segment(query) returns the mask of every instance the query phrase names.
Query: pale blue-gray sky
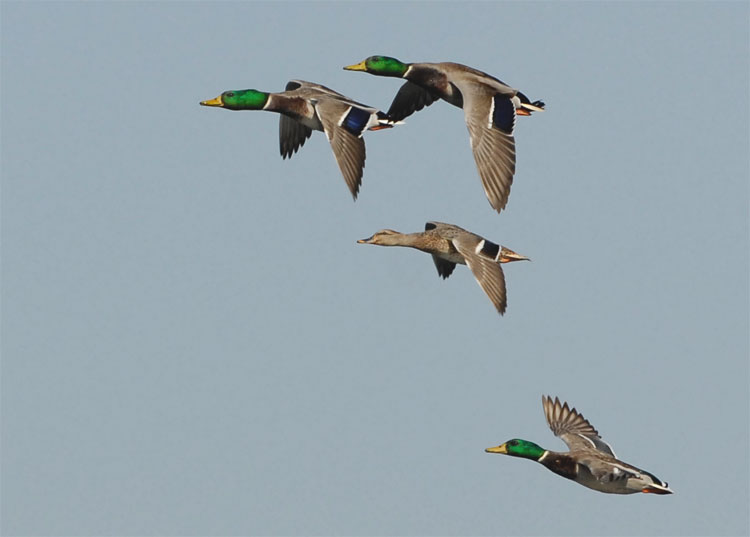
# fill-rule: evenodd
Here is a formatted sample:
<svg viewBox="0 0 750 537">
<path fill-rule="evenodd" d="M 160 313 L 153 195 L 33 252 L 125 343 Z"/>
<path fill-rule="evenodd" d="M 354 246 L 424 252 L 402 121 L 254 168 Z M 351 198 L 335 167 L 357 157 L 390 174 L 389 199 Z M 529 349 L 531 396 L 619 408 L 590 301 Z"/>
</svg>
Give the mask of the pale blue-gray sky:
<svg viewBox="0 0 750 537">
<path fill-rule="evenodd" d="M 7 535 L 273 535 L 284 534 L 513 535 L 746 535 L 748 531 L 748 3 L 2 3 L 2 534 Z M 319 132 L 288 162 L 278 157 L 277 115 L 201 108 L 197 102 L 240 87 L 280 92 L 292 77 L 320 82 L 365 103 L 387 109 L 400 81 L 341 70 L 371 54 L 390 54 L 407 61 L 458 61 L 485 70 L 549 105 L 546 112 L 517 121 L 518 170 L 507 210 L 498 216 L 486 201 L 476 172 L 461 111 L 440 102 L 409 118 L 403 127 L 366 134 L 368 157 L 360 199 L 353 204 L 324 136 Z M 527 461 L 486 454 L 484 448 L 518 436 L 562 450 L 543 420 L 542 393 L 560 395 L 583 412 L 622 458 L 657 474 L 674 488 L 674 496 L 609 496 L 585 489 Z M 506 266 L 509 306 L 499 318 L 465 266 L 442 282 L 427 254 L 357 245 L 355 241 L 383 227 L 416 232 L 430 219 L 456 223 L 531 257 L 533 262 Z"/>
</svg>

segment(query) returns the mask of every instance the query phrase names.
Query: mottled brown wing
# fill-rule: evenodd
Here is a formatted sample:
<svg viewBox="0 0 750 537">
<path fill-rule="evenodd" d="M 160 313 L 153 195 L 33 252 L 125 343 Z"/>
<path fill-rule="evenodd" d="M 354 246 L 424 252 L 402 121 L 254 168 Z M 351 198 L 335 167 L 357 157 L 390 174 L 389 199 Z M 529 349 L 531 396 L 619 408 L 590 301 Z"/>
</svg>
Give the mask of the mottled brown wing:
<svg viewBox="0 0 750 537">
<path fill-rule="evenodd" d="M 476 242 L 471 240 L 465 239 L 459 236 L 453 239 L 452 242 L 457 251 L 464 256 L 467 265 L 472 272 L 476 280 L 487 295 L 499 313 L 504 314 L 507 305 L 505 280 L 503 272 L 499 264 L 493 260 L 478 255 L 475 250 Z"/>
</svg>

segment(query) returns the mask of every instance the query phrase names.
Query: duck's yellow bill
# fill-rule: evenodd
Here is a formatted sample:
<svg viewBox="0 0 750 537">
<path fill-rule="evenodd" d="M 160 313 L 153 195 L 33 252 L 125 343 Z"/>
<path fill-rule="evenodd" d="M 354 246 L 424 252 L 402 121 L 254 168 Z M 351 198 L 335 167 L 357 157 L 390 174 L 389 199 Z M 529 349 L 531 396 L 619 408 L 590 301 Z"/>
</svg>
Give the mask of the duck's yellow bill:
<svg viewBox="0 0 750 537">
<path fill-rule="evenodd" d="M 202 101 L 201 100 L 200 105 L 206 106 L 223 107 L 223 103 L 221 99 L 221 96 L 219 96 L 215 98 L 210 100 Z"/>
<path fill-rule="evenodd" d="M 507 451 L 506 444 L 502 444 L 502 445 L 496 447 L 492 447 L 485 449 L 485 452 L 492 453 L 498 453 L 505 454 L 509 453 Z"/>
<path fill-rule="evenodd" d="M 366 68 L 365 61 L 360 62 L 360 63 L 348 66 L 343 67 L 344 70 L 361 71 L 366 71 Z"/>
</svg>

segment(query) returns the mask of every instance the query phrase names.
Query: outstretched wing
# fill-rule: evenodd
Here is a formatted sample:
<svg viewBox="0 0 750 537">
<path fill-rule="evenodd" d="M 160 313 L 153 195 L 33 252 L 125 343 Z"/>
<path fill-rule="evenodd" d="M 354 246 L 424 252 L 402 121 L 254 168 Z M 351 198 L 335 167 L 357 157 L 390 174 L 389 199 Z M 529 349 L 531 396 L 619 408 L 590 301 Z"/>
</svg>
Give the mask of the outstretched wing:
<svg viewBox="0 0 750 537">
<path fill-rule="evenodd" d="M 436 255 L 432 255 L 433 260 L 439 274 L 443 279 L 447 279 L 452 273 L 456 267 L 456 263 L 451 262 L 444 259 Z"/>
<path fill-rule="evenodd" d="M 312 134 L 313 130 L 294 119 L 282 113 L 280 116 L 279 130 L 280 152 L 283 159 L 289 158 L 303 146 L 305 142 Z M 285 91 L 292 91 L 298 89 L 303 86 L 304 81 L 292 80 L 287 83 Z"/>
<path fill-rule="evenodd" d="M 549 426 L 553 433 L 564 441 L 571 451 L 584 450 L 596 450 L 615 458 L 617 458 L 610 446 L 602 440 L 597 431 L 575 408 L 570 408 L 567 403 L 561 403 L 557 397 L 553 400 L 548 396 L 543 396 L 542 400 L 545 416 Z"/>
<path fill-rule="evenodd" d="M 407 81 L 398 91 L 387 113 L 387 114 L 392 121 L 399 121 L 420 110 L 436 101 L 439 97 L 411 82 Z"/>
<path fill-rule="evenodd" d="M 289 158 L 303 146 L 305 142 L 312 134 L 312 130 L 294 119 L 281 113 L 280 117 L 279 130 L 280 152 L 283 159 Z"/>
<path fill-rule="evenodd" d="M 507 304 L 504 274 L 498 262 L 486 256 L 481 254 L 481 247 L 477 253 L 477 246 L 484 242 L 477 243 L 472 234 L 459 234 L 451 240 L 456 249 L 464 258 L 468 267 L 481 287 L 490 299 L 497 310 L 501 315 L 505 312 Z"/>
<path fill-rule="evenodd" d="M 365 144 L 362 138 L 354 134 L 342 126 L 338 120 L 346 118 L 352 107 L 347 103 L 332 99 L 321 99 L 317 104 L 318 115 L 323 125 L 324 131 L 331 145 L 335 157 L 347 185 L 355 200 L 361 183 L 366 156 Z"/>
<path fill-rule="evenodd" d="M 509 196 L 515 170 L 516 153 L 513 132 L 516 114 L 514 105 L 508 96 L 501 94 L 484 94 L 476 95 L 472 92 L 463 92 L 465 120 L 469 131 L 472 150 L 485 193 L 492 207 L 499 212 L 505 207 Z"/>
</svg>

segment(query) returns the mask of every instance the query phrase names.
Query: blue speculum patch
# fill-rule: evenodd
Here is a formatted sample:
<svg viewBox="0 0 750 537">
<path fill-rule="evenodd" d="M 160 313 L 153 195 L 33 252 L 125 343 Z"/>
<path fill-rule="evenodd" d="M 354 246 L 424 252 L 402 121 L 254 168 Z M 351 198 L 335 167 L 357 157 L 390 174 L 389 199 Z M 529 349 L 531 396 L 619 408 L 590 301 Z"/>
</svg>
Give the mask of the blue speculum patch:
<svg viewBox="0 0 750 537">
<path fill-rule="evenodd" d="M 515 120 L 515 107 L 512 101 L 505 96 L 501 95 L 495 95 L 493 99 L 494 101 L 494 107 L 492 121 L 495 127 L 508 134 L 512 134 L 513 132 Z"/>
<path fill-rule="evenodd" d="M 352 107 L 342 122 L 342 126 L 354 135 L 359 136 L 361 135 L 370 118 L 370 114 L 369 112 Z"/>
</svg>

